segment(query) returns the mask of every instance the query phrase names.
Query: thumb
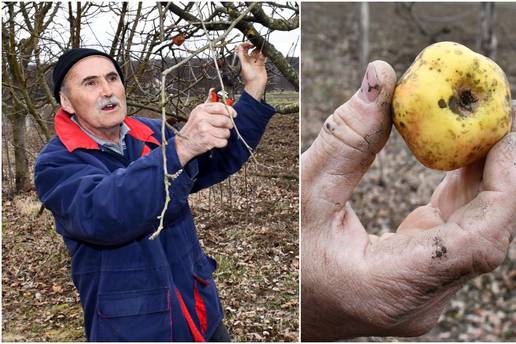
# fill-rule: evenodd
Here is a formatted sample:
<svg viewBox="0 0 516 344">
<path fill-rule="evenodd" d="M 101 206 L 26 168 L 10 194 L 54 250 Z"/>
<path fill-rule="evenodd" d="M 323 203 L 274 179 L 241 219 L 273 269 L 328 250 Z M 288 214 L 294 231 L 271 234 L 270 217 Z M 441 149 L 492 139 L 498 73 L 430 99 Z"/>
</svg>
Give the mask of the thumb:
<svg viewBox="0 0 516 344">
<path fill-rule="evenodd" d="M 253 45 L 248 42 L 245 42 L 237 46 L 236 51 L 238 57 L 241 62 L 245 62 L 246 60 L 246 55 L 247 55 L 249 50 L 252 46 Z"/>
<path fill-rule="evenodd" d="M 335 111 L 325 122 L 322 129 L 310 148 L 301 156 L 302 207 L 309 217 L 312 209 L 315 216 L 320 216 L 323 209 L 331 212 L 340 211 L 351 196 L 352 192 L 374 160 L 376 155 L 383 147 L 388 139 L 392 124 L 390 113 L 391 101 L 396 81 L 396 76 L 392 67 L 384 61 L 374 61 L 368 65 L 360 90 L 355 93 L 351 99 L 339 107 Z"/>
<path fill-rule="evenodd" d="M 216 89 L 214 88 L 210 88 L 209 90 L 207 100 L 206 98 L 205 103 L 216 102 L 217 102 L 217 98 Z"/>
</svg>

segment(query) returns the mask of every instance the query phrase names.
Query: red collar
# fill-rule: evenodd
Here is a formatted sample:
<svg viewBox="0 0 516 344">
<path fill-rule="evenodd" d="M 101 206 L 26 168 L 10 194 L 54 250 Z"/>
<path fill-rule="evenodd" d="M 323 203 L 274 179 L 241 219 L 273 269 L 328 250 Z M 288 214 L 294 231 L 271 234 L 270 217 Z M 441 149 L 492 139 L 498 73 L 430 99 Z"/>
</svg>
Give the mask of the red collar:
<svg viewBox="0 0 516 344">
<path fill-rule="evenodd" d="M 76 123 L 72 121 L 70 115 L 61 108 L 60 108 L 56 114 L 54 121 L 56 134 L 69 152 L 71 152 L 78 148 L 93 149 L 97 150 L 100 149 L 99 145 L 85 133 L 82 130 Z M 127 134 L 141 141 L 152 143 L 157 145 L 161 145 L 153 136 L 153 131 L 148 126 L 133 118 L 125 116 L 124 123 L 131 129 Z"/>
</svg>

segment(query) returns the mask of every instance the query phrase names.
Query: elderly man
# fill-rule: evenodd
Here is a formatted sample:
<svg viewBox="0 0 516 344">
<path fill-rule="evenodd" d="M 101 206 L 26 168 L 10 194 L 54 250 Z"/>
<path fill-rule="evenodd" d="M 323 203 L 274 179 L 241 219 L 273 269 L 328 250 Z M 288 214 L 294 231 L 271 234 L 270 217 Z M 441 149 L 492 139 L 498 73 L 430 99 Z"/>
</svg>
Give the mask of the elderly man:
<svg viewBox="0 0 516 344">
<path fill-rule="evenodd" d="M 223 312 L 212 277 L 217 262 L 205 255 L 200 245 L 188 201 L 189 194 L 218 183 L 237 171 L 249 157 L 249 151 L 237 137 L 225 106 L 221 103 L 205 103 L 196 107 L 177 137 L 171 132 L 166 133 L 166 153 L 168 172 L 178 176 L 169 182 L 171 201 L 165 214 L 164 229 L 156 240 L 149 240 L 149 236 L 157 229 L 160 215 L 165 203 L 164 179 L 160 121 L 127 116 L 123 74 L 117 62 L 107 54 L 96 50 L 79 48 L 70 50 L 61 56 L 54 69 L 54 95 L 61 105 L 55 117 L 56 135 L 41 152 L 35 167 L 35 183 L 39 197 L 55 217 L 56 229 L 62 236 L 72 258 L 73 281 L 79 292 L 84 314 L 86 336 L 89 341 L 229 341 L 228 333 L 222 322 Z M 251 147 L 256 147 L 270 118 L 275 112 L 274 108 L 261 101 L 267 79 L 264 55 L 245 42 L 236 49 L 241 65 L 245 89 L 238 102 L 229 111 L 242 136 Z"/>
</svg>

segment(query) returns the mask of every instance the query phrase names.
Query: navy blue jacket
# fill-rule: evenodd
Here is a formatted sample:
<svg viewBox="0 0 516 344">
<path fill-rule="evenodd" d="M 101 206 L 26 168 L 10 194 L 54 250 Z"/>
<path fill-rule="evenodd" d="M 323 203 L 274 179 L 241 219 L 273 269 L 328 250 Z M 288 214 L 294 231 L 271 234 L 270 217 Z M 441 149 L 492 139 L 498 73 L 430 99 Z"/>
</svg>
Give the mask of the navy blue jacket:
<svg viewBox="0 0 516 344">
<path fill-rule="evenodd" d="M 158 219 L 165 202 L 161 140 L 161 121 L 127 116 L 124 122 L 131 128 L 126 137 L 126 155 L 122 156 L 101 147 L 81 130 L 61 109 L 55 116 L 56 137 L 52 138 L 39 155 L 35 168 L 35 182 L 38 195 L 45 206 L 53 213 L 58 233 L 62 235 L 71 256 L 73 281 L 79 292 L 84 314 L 86 336 L 89 341 L 203 341 L 209 339 L 223 318 L 223 312 L 212 277 L 217 262 L 205 255 L 200 245 L 188 201 L 188 194 L 218 183 L 237 171 L 249 157 L 249 153 L 233 129 L 227 147 L 206 153 L 191 160 L 170 186 L 171 202 L 165 215 L 165 227 L 156 240 L 147 239 L 158 228 Z M 250 147 L 256 147 L 275 108 L 256 100 L 244 92 L 234 107 L 238 114 L 234 122 Z M 166 148 L 168 172 L 172 174 L 180 170 L 181 166 L 175 148 L 174 135 L 168 131 Z"/>
</svg>

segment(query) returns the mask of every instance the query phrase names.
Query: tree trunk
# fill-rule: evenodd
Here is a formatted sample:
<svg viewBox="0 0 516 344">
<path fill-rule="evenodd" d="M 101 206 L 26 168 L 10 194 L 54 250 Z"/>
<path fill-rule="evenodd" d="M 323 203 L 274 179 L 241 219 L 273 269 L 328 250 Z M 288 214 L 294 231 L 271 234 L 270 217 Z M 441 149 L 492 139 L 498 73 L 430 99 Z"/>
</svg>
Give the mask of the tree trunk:
<svg viewBox="0 0 516 344">
<path fill-rule="evenodd" d="M 19 107 L 15 106 L 14 113 L 8 116 L 11 123 L 13 139 L 15 163 L 15 191 L 18 193 L 29 190 L 31 188 L 29 174 L 27 154 L 25 148 L 26 144 L 25 140 L 26 124 L 26 113 L 19 111 Z"/>
<path fill-rule="evenodd" d="M 6 127 L 8 126 L 4 126 L 2 133 L 3 144 L 2 157 L 5 158 L 5 163 L 3 158 L 2 161 L 4 167 L 5 165 L 7 170 L 8 190 L 7 195 L 8 199 L 12 199 L 14 195 L 15 191 L 13 184 L 15 178 L 13 174 L 11 161 L 9 149 L 10 149 L 7 138 Z M 6 188 L 4 183 L 4 192 Z M 4 121 L 7 119 L 4 117 Z"/>
<path fill-rule="evenodd" d="M 361 71 L 365 71 L 368 63 L 369 57 L 369 6 L 367 2 L 361 2 L 360 5 L 360 28 L 361 38 L 360 57 L 360 61 Z"/>
<path fill-rule="evenodd" d="M 496 22 L 495 3 L 491 2 L 487 3 L 483 2 L 485 3 L 481 3 L 480 18 L 481 26 L 481 30 L 479 38 L 479 49 L 482 54 L 492 59 L 496 58 L 497 47 L 496 26 Z"/>
</svg>

